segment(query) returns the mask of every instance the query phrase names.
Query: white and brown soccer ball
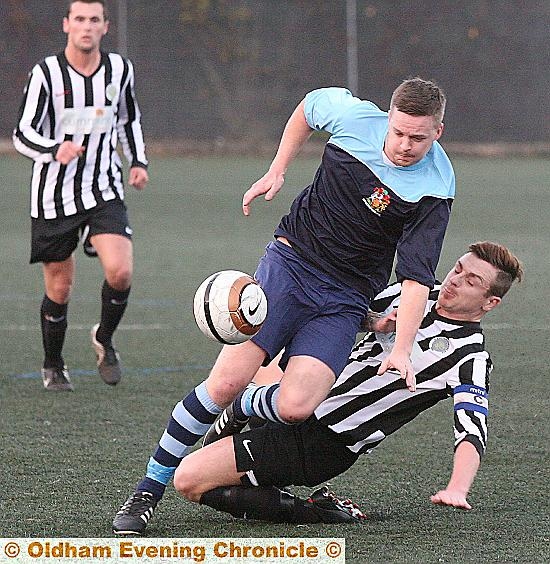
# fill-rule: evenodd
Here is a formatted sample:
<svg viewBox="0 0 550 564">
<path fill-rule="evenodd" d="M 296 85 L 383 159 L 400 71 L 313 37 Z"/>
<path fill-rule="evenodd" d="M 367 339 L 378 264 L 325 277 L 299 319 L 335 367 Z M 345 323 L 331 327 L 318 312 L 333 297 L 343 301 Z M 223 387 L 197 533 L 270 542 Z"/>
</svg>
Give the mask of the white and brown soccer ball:
<svg viewBox="0 0 550 564">
<path fill-rule="evenodd" d="M 211 275 L 200 285 L 195 294 L 194 301 L 194 316 L 199 329 L 209 338 L 224 344 L 237 344 L 246 341 L 259 331 L 267 315 L 267 299 L 261 287 L 252 277 L 245 273 L 233 270 L 224 270 Z"/>
</svg>

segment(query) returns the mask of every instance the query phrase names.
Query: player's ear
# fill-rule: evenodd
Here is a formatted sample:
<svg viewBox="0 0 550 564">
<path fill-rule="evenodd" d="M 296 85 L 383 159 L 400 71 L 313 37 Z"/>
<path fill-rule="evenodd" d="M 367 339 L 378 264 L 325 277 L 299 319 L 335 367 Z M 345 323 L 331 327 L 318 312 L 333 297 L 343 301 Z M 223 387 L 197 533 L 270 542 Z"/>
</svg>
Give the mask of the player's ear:
<svg viewBox="0 0 550 564">
<path fill-rule="evenodd" d="M 68 17 L 64 17 L 63 20 L 63 31 L 64 33 L 68 33 L 69 31 L 69 22 Z"/>
<path fill-rule="evenodd" d="M 444 128 L 444 124 L 442 121 L 437 128 L 436 133 L 435 140 L 437 140 L 442 136 Z"/>
<path fill-rule="evenodd" d="M 497 296 L 489 296 L 487 299 L 486 303 L 482 306 L 482 309 L 486 312 L 490 311 L 496 307 L 501 303 L 502 300 L 503 299 Z"/>
</svg>

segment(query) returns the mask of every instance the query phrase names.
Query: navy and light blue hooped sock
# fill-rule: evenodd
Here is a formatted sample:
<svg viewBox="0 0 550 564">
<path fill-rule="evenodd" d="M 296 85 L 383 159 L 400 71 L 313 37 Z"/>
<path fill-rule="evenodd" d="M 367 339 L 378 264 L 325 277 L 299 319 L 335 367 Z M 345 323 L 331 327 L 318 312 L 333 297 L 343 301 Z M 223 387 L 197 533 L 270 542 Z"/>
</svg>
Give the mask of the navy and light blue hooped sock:
<svg viewBox="0 0 550 564">
<path fill-rule="evenodd" d="M 234 408 L 237 419 L 243 420 L 247 417 L 256 416 L 274 422 L 286 423 L 280 416 L 277 409 L 277 402 L 280 391 L 280 384 L 276 383 L 271 385 L 259 386 L 250 386 L 241 392 L 234 402 Z"/>
<path fill-rule="evenodd" d="M 202 382 L 180 402 L 175 406 L 167 426 L 147 467 L 146 475 L 137 486 L 137 491 L 149 491 L 160 500 L 167 485 L 172 478 L 178 465 L 196 443 L 208 430 L 222 410 L 210 397 L 207 391 L 205 382 Z"/>
</svg>

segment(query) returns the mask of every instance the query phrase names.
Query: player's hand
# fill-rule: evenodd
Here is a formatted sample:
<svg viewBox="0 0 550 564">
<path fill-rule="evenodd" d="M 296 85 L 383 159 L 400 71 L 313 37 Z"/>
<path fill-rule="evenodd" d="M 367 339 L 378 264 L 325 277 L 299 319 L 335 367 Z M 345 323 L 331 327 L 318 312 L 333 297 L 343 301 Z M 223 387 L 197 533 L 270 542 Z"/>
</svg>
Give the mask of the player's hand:
<svg viewBox="0 0 550 564">
<path fill-rule="evenodd" d="M 432 503 L 438 505 L 452 506 L 453 507 L 466 510 L 471 510 L 472 508 L 470 504 L 466 501 L 466 495 L 462 492 L 445 489 L 438 492 L 430 497 Z"/>
<path fill-rule="evenodd" d="M 284 173 L 274 172 L 270 170 L 264 176 L 254 183 L 248 191 L 244 194 L 242 204 L 242 209 L 245 216 L 249 215 L 250 211 L 249 207 L 251 202 L 260 195 L 265 194 L 264 199 L 268 201 L 272 200 L 280 190 L 284 182 Z"/>
<path fill-rule="evenodd" d="M 74 158 L 79 158 L 83 155 L 85 151 L 85 147 L 81 145 L 76 144 L 71 141 L 64 141 L 59 147 L 55 156 L 55 160 L 59 162 L 63 165 L 68 165 Z"/>
<path fill-rule="evenodd" d="M 394 346 L 394 348 L 385 360 L 381 364 L 377 372 L 378 375 L 382 375 L 388 370 L 392 369 L 400 373 L 401 377 L 406 381 L 407 388 L 412 392 L 416 391 L 416 380 L 414 371 L 410 360 L 410 356 L 407 354 L 398 350 Z"/>
<path fill-rule="evenodd" d="M 142 167 L 134 166 L 129 169 L 129 177 L 128 181 L 131 186 L 138 190 L 144 189 L 149 179 L 147 170 Z"/>
</svg>

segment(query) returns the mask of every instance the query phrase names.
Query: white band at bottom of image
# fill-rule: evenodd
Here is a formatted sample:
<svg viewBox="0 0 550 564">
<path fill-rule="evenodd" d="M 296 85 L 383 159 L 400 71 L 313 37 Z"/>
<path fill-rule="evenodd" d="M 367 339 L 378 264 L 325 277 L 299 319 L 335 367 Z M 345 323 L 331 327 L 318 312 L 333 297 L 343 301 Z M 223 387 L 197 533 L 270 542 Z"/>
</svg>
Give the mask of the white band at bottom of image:
<svg viewBox="0 0 550 564">
<path fill-rule="evenodd" d="M 146 562 L 155 563 L 180 562 L 249 564 L 270 563 L 293 563 L 297 564 L 318 563 L 345 564 L 345 539 L 341 538 L 103 538 L 0 538 L 0 561 L 20 564 L 50 562 Z"/>
</svg>

